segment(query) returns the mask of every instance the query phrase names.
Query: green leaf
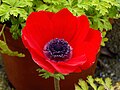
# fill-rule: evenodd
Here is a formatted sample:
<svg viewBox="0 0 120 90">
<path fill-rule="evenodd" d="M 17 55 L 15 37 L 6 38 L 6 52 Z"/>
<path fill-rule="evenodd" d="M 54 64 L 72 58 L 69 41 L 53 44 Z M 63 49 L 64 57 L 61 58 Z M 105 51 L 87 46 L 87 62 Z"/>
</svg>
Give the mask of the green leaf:
<svg viewBox="0 0 120 90">
<path fill-rule="evenodd" d="M 10 16 L 9 14 L 5 14 L 7 15 L 3 15 L 1 18 L 1 21 L 2 23 L 8 20 L 9 20 Z"/>
<path fill-rule="evenodd" d="M 106 78 L 105 81 L 105 83 L 102 78 L 96 78 L 95 81 L 96 81 L 100 84 L 103 85 L 106 90 L 110 90 L 110 89 L 112 86 L 111 79 L 110 78 Z"/>
<path fill-rule="evenodd" d="M 92 90 L 114 90 L 116 86 L 113 86 L 110 78 L 105 78 L 105 82 L 103 79 L 104 78 L 98 78 L 98 77 L 94 79 L 94 78 L 91 77 L 93 76 L 88 76 L 86 81 L 88 81 L 86 82 L 82 80 L 81 82 L 81 78 L 79 81 L 77 86 L 75 83 L 75 90 L 89 90 L 87 89 Z M 87 82 L 88 82 L 89 85 L 87 85 Z M 94 89 L 91 88 L 92 86 L 93 88 Z M 94 84 L 94 82 L 95 82 L 95 83 Z M 118 84 L 118 86 L 119 86 L 119 85 Z M 87 88 L 86 89 L 86 87 L 87 87 Z M 89 89 L 89 87 L 90 87 L 90 88 Z"/>
<path fill-rule="evenodd" d="M 108 38 L 104 37 L 103 40 L 104 42 L 108 41 Z"/>
<path fill-rule="evenodd" d="M 12 7 L 26 7 L 27 6 L 32 7 L 33 3 L 31 2 L 34 0 L 2 0 L 3 2 L 4 3 L 10 5 Z"/>
<path fill-rule="evenodd" d="M 14 8 L 14 7 L 10 9 L 10 15 L 12 15 L 16 17 L 17 17 L 19 13 L 19 9 L 18 8 Z"/>
<path fill-rule="evenodd" d="M 111 8 L 112 6 L 108 3 L 104 1 L 100 2 L 101 6 L 105 7 L 107 10 L 107 8 Z"/>
<path fill-rule="evenodd" d="M 22 17 L 25 21 L 27 19 L 28 15 L 28 13 L 23 9 L 18 9 L 19 11 L 20 17 Z"/>
<path fill-rule="evenodd" d="M 18 2 L 13 6 L 17 8 L 18 7 L 24 7 L 28 5 L 23 1 L 21 0 L 20 1 L 16 1 Z"/>
<path fill-rule="evenodd" d="M 81 2 L 78 0 L 77 7 L 78 5 L 78 8 L 82 9 L 80 8 L 87 10 L 89 9 L 90 3 L 89 1 L 85 2 L 87 1 L 81 1 Z"/>
<path fill-rule="evenodd" d="M 16 17 L 17 17 L 19 13 L 20 17 L 22 17 L 25 21 L 27 18 L 28 14 L 24 9 L 18 8 L 11 8 L 10 10 L 10 14 Z"/>
<path fill-rule="evenodd" d="M 4 41 L 0 40 L 0 52 L 4 54 L 6 54 L 12 56 L 25 57 L 25 55 L 21 53 L 19 53 L 16 51 L 11 51 L 8 47 L 6 43 Z"/>
<path fill-rule="evenodd" d="M 20 24 L 22 28 L 25 27 L 26 24 L 24 23 L 22 23 Z"/>
<path fill-rule="evenodd" d="M 55 5 L 60 5 L 61 3 L 65 3 L 67 1 L 65 0 L 42 0 L 46 3 L 47 3 Z"/>
<path fill-rule="evenodd" d="M 18 0 L 2 0 L 2 2 L 8 4 L 13 7 L 14 5 L 17 1 Z"/>
<path fill-rule="evenodd" d="M 0 7 L 0 11 L 1 21 L 3 22 L 9 20 L 11 14 L 12 17 L 12 15 L 16 17 L 18 17 L 19 14 L 21 18 L 22 17 L 25 21 L 27 17 L 29 12 L 28 13 L 26 12 L 24 7 L 28 6 L 27 7 L 29 6 L 29 8 L 32 7 L 33 3 L 31 2 L 34 0 L 18 0 L 20 1 L 12 0 L 3 0 L 3 3 Z"/>
<path fill-rule="evenodd" d="M 3 4 L 0 6 L 0 12 L 1 22 L 3 22 L 9 20 L 10 16 L 9 12 L 10 10 L 10 6 Z"/>
<path fill-rule="evenodd" d="M 105 46 L 105 42 L 109 41 L 108 40 L 108 38 L 102 38 L 101 46 Z"/>
<path fill-rule="evenodd" d="M 115 14 L 119 14 L 118 13 L 117 7 L 113 6 L 109 9 L 109 17 L 111 18 L 113 18 L 117 15 Z"/>
<path fill-rule="evenodd" d="M 71 6 L 74 0 L 68 0 L 68 2 Z"/>
<path fill-rule="evenodd" d="M 32 12 L 34 12 L 34 8 L 26 7 L 25 8 L 26 13 L 27 11 L 27 15 L 28 15 Z"/>
<path fill-rule="evenodd" d="M 99 86 L 97 90 L 105 90 L 104 87 L 105 86 L 100 85 L 102 86 Z"/>
<path fill-rule="evenodd" d="M 112 26 L 110 22 L 107 18 L 104 18 L 103 22 L 104 24 L 104 28 L 105 30 L 109 30 L 112 29 Z"/>
<path fill-rule="evenodd" d="M 75 90 L 83 90 L 77 85 L 75 85 Z"/>
<path fill-rule="evenodd" d="M 82 90 L 88 90 L 88 86 L 86 82 L 84 80 L 80 79 L 78 83 L 78 84 L 81 86 Z"/>
<path fill-rule="evenodd" d="M 102 1 L 97 0 L 93 0 L 92 3 L 93 6 L 95 6 L 95 8 L 98 12 L 99 11 L 100 14 L 104 15 L 108 13 L 108 8 L 111 8 L 111 5 L 109 3 Z"/>
<path fill-rule="evenodd" d="M 73 8 L 71 12 L 75 15 L 78 16 L 85 14 L 84 10 L 83 9 L 75 8 L 74 9 Z"/>
<path fill-rule="evenodd" d="M 97 90 L 97 87 L 94 83 L 94 78 L 93 80 L 92 76 L 88 76 L 87 79 L 88 79 L 87 82 L 95 89 L 93 90 Z"/>
<path fill-rule="evenodd" d="M 99 84 L 104 85 L 105 85 L 105 84 L 102 78 L 96 78 L 95 81 L 97 81 Z"/>
<path fill-rule="evenodd" d="M 49 8 L 50 7 L 45 4 L 43 4 L 36 8 L 36 11 L 45 10 Z"/>
<path fill-rule="evenodd" d="M 47 3 L 52 3 L 52 0 L 42 0 Z"/>
<path fill-rule="evenodd" d="M 10 8 L 11 7 L 5 4 L 1 4 L 3 5 L 0 5 L 0 16 L 2 16 L 9 12 Z"/>
<path fill-rule="evenodd" d="M 32 7 L 33 3 L 31 2 L 34 0 L 19 0 L 19 2 L 18 0 L 14 6 L 15 7 L 24 7 L 29 6 L 27 7 Z"/>
<path fill-rule="evenodd" d="M 65 79 L 64 75 L 59 73 L 55 73 L 54 75 L 53 73 L 53 77 L 59 80 L 62 79 L 64 80 Z"/>
<path fill-rule="evenodd" d="M 40 69 L 40 68 L 35 71 L 37 71 L 41 74 L 38 75 L 41 76 L 41 77 L 46 79 L 49 78 L 52 74 L 43 69 Z"/>
<path fill-rule="evenodd" d="M 11 33 L 15 31 L 17 31 L 18 27 L 19 27 L 18 24 L 14 24 L 16 25 L 12 25 L 10 29 L 10 31 Z"/>
<path fill-rule="evenodd" d="M 101 46 L 105 46 L 105 43 L 102 39 Z"/>
<path fill-rule="evenodd" d="M 24 2 L 28 5 L 26 6 L 32 7 L 33 3 L 34 0 L 23 0 L 23 2 Z"/>
<path fill-rule="evenodd" d="M 12 36 L 15 40 L 18 39 L 19 36 L 21 36 L 21 30 L 19 29 L 19 25 L 17 24 L 15 24 L 11 26 L 10 31 L 12 34 Z"/>
<path fill-rule="evenodd" d="M 110 78 L 106 78 L 105 81 L 106 86 L 109 88 L 113 87 L 112 86 L 112 80 Z"/>
<path fill-rule="evenodd" d="M 104 7 L 106 6 L 99 5 L 97 7 L 96 5 L 96 10 L 98 10 L 102 15 L 106 15 L 104 14 L 108 13 L 108 9 L 106 8 Z"/>
<path fill-rule="evenodd" d="M 91 4 L 92 2 L 92 5 L 96 6 L 99 5 L 99 0 L 92 0 Z"/>
<path fill-rule="evenodd" d="M 105 37 L 106 35 L 106 31 L 103 31 L 102 33 L 102 37 Z"/>
<path fill-rule="evenodd" d="M 101 0 L 108 3 L 109 3 L 113 6 L 114 4 L 114 6 L 118 6 L 119 4 L 118 5 L 119 1 L 120 0 Z"/>
<path fill-rule="evenodd" d="M 103 23 L 99 20 L 98 21 L 98 27 L 100 31 L 103 31 L 104 27 Z"/>
<path fill-rule="evenodd" d="M 65 79 L 64 75 L 60 73 L 54 73 L 54 74 L 47 71 L 43 69 L 40 69 L 40 68 L 35 71 L 37 71 L 41 74 L 38 75 L 41 76 L 41 77 L 46 79 L 50 77 L 53 77 L 59 80 L 61 79 Z"/>
</svg>

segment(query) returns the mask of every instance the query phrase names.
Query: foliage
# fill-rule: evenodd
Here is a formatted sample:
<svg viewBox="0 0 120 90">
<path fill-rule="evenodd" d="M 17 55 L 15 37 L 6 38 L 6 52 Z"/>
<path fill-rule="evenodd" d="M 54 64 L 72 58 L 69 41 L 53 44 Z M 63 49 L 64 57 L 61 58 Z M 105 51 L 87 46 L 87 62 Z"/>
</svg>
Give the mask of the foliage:
<svg viewBox="0 0 120 90">
<path fill-rule="evenodd" d="M 0 16 L 1 22 L 10 21 L 12 24 L 11 29 L 11 33 L 13 33 L 13 36 L 16 40 L 21 34 L 21 28 L 20 28 L 25 21 L 29 13 L 25 10 L 28 8 L 31 8 L 33 4 L 32 1 L 34 0 L 2 0 L 2 4 L 0 6 Z"/>
<path fill-rule="evenodd" d="M 0 52 L 4 54 L 9 54 L 7 55 L 13 56 L 24 57 L 25 55 L 21 53 L 19 53 L 16 51 L 11 51 L 8 47 L 6 43 L 4 41 L 0 40 Z"/>
<path fill-rule="evenodd" d="M 10 50 L 6 43 L 5 36 L 3 31 L 5 27 L 5 25 L 4 23 L 2 30 L 0 32 L 0 36 L 3 35 L 4 41 L 0 40 L 0 53 L 7 54 L 11 56 L 13 56 L 24 57 L 25 55 L 21 53 L 19 53 L 16 51 L 14 51 Z"/>
<path fill-rule="evenodd" d="M 93 90 L 119 90 L 114 88 L 119 88 L 118 84 L 117 83 L 114 87 L 112 84 L 112 80 L 109 78 L 105 78 L 105 80 L 102 79 L 104 78 L 97 78 L 93 79 L 92 76 L 88 76 L 86 81 L 85 81 L 81 79 L 79 80 L 78 85 L 75 85 L 75 90 L 89 90 L 90 89 L 91 90 L 90 88 L 91 86 L 92 90 Z M 90 86 L 89 87 L 89 85 L 90 85 Z"/>
<path fill-rule="evenodd" d="M 38 75 L 41 76 L 46 79 L 50 77 L 53 77 L 59 80 L 61 79 L 65 79 L 64 75 L 60 73 L 51 73 L 43 69 L 38 68 L 36 71 L 37 71 L 41 74 Z"/>
<path fill-rule="evenodd" d="M 102 40 L 101 45 L 104 46 L 105 46 L 105 42 L 108 41 L 108 38 L 104 36 L 106 36 L 106 31 L 102 31 Z"/>
</svg>

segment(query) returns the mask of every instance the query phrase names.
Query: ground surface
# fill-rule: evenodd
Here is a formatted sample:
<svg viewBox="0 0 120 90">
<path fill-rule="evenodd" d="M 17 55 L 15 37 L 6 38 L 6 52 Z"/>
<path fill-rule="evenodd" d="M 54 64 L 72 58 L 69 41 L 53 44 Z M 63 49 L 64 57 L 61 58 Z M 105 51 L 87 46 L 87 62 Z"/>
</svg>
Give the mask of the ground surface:
<svg viewBox="0 0 120 90">
<path fill-rule="evenodd" d="M 108 41 L 106 44 L 106 46 L 101 48 L 101 52 L 100 56 L 98 60 L 98 63 L 96 72 L 96 76 L 103 77 L 108 77 L 112 78 L 114 82 L 120 81 L 120 19 L 116 20 L 114 20 L 113 27 L 113 29 L 107 33 Z"/>
</svg>

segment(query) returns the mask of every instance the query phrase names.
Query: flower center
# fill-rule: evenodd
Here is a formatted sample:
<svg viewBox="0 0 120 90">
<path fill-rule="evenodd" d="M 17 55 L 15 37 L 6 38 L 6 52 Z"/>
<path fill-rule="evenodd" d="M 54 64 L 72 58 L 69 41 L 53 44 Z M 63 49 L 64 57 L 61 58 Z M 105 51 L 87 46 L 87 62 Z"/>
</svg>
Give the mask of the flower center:
<svg viewBox="0 0 120 90">
<path fill-rule="evenodd" d="M 68 42 L 63 39 L 60 39 L 56 38 L 51 40 L 44 46 L 44 51 L 43 51 L 46 57 L 50 59 L 51 60 L 55 61 L 56 62 L 62 61 L 66 61 L 66 60 L 71 58 L 72 54 L 72 49 L 70 45 L 69 46 Z"/>
</svg>

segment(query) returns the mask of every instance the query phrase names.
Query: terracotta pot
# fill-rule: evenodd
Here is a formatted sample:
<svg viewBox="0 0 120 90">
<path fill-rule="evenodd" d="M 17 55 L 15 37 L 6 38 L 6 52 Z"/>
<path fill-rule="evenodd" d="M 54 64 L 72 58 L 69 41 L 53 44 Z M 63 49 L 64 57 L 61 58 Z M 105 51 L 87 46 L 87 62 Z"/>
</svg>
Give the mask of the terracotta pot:
<svg viewBox="0 0 120 90">
<path fill-rule="evenodd" d="M 6 27 L 5 30 L 4 30 L 7 41 L 7 43 L 10 49 L 12 50 L 16 50 L 25 54 L 26 56 L 24 58 L 14 57 L 2 54 L 2 56 L 4 60 L 5 69 L 9 80 L 13 86 L 14 86 L 16 90 L 54 90 L 54 86 L 53 79 L 54 78 L 44 79 L 38 76 L 38 72 L 36 72 L 36 69 L 40 67 L 35 63 L 33 61 L 30 54 L 26 48 L 24 46 L 20 38 L 17 40 L 13 40 L 10 33 L 9 32 L 9 28 Z M 71 74 L 68 76 L 66 76 L 65 80 L 61 80 L 60 82 L 61 90 L 74 90 L 74 84 L 77 83 L 79 78 L 87 79 L 85 78 L 89 75 L 94 75 L 94 73 L 96 66 L 96 62 L 92 67 L 87 70 L 86 70 L 81 73 Z M 2 25 L 1 24 L 0 27 L 0 31 L 2 27 Z M 1 37 L 0 37 L 1 40 L 3 38 Z"/>
</svg>

